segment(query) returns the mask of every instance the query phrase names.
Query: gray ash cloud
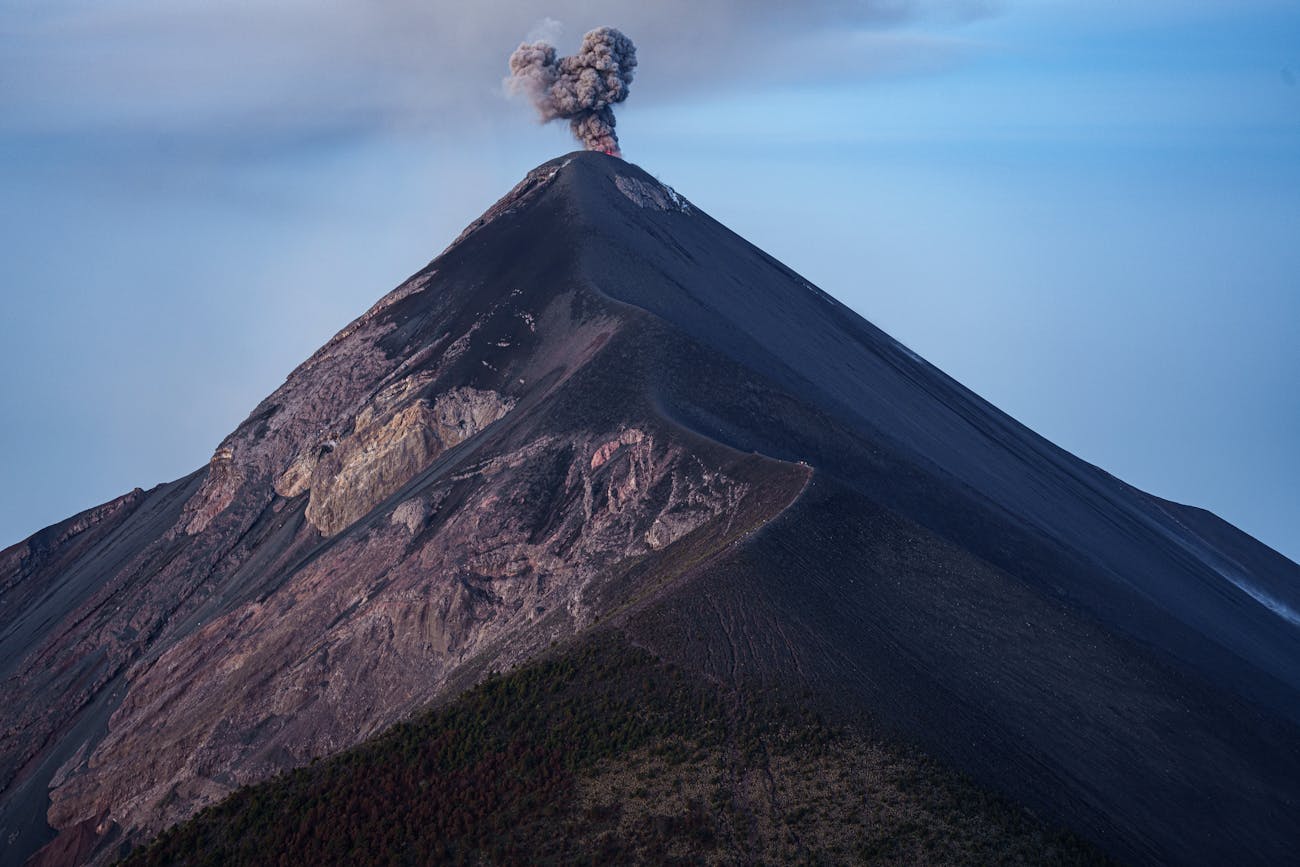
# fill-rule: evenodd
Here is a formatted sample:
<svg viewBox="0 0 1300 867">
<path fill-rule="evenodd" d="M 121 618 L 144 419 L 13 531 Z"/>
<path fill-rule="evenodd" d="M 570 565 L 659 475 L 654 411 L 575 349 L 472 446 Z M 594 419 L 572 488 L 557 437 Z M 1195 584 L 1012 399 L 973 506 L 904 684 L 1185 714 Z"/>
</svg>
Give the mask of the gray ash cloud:
<svg viewBox="0 0 1300 867">
<path fill-rule="evenodd" d="M 558 57 L 555 47 L 544 41 L 521 44 L 512 54 L 509 61 L 511 76 L 505 80 L 509 90 L 528 95 L 543 121 L 567 119 L 573 133 L 586 149 L 621 155 L 615 128 L 614 106 L 627 98 L 637 63 L 635 46 L 626 35 L 613 27 L 601 27 L 585 33 L 579 52 L 572 56 Z"/>
</svg>

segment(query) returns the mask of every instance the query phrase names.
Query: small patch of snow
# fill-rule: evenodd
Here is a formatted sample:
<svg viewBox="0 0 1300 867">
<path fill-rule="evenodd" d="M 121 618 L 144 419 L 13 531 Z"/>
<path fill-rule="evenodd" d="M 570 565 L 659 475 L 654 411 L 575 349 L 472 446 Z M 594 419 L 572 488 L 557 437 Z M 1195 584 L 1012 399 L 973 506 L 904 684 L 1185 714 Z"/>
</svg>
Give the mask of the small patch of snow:
<svg viewBox="0 0 1300 867">
<path fill-rule="evenodd" d="M 692 207 L 687 199 L 675 191 L 671 186 L 664 184 L 663 187 L 672 200 L 677 209 L 687 214 L 691 213 Z"/>
<path fill-rule="evenodd" d="M 1228 581 L 1273 613 L 1295 626 L 1300 626 L 1300 613 L 1289 605 L 1223 568 L 1219 567 L 1215 570 Z"/>
</svg>

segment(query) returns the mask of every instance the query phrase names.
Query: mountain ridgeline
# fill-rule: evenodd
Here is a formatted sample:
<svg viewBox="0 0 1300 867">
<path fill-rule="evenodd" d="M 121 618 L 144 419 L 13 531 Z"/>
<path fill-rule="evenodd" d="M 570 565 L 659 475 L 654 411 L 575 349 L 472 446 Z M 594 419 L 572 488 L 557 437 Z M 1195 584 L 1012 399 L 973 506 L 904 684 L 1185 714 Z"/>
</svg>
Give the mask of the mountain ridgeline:
<svg viewBox="0 0 1300 867">
<path fill-rule="evenodd" d="M 583 151 L 540 165 L 439 256 L 304 361 L 191 476 L 90 509 L 0 553 L 0 859 L 4 864 L 208 863 L 467 861 L 551 860 L 838 861 L 1282 864 L 1300 847 L 1300 623 L 1300 567 L 1210 514 L 1145 494 L 1039 438 L 632 164 Z M 417 827 L 374 815 L 378 803 L 422 817 Z"/>
</svg>

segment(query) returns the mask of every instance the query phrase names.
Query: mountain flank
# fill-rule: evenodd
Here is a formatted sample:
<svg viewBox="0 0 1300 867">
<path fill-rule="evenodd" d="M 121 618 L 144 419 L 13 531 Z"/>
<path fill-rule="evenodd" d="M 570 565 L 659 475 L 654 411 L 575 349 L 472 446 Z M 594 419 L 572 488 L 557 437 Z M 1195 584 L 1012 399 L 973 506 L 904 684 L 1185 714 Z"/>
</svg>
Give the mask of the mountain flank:
<svg viewBox="0 0 1300 867">
<path fill-rule="evenodd" d="M 578 152 L 540 165 L 446 250 L 303 362 L 190 476 L 89 510 L 0 553 L 0 820 L 4 863 L 105 863 L 211 807 L 163 839 L 217 851 L 309 792 L 335 791 L 337 769 L 401 744 L 453 777 L 490 767 L 556 767 L 509 796 L 507 848 L 560 845 L 524 817 L 552 783 L 568 787 L 556 821 L 598 843 L 649 861 L 659 856 L 645 822 L 700 835 L 697 849 L 661 841 L 673 857 L 772 858 L 825 851 L 835 858 L 952 859 L 1099 852 L 1130 863 L 1285 864 L 1300 841 L 1300 628 L 1300 567 L 1209 514 L 1147 495 L 1039 438 L 637 167 L 604 153 Z M 660 674 L 672 671 L 731 716 L 695 709 L 698 737 L 656 727 L 590 753 L 572 742 L 525 739 L 503 758 L 484 745 L 516 742 L 508 719 L 450 764 L 438 744 L 457 742 L 456 712 L 498 726 L 478 703 L 539 679 L 555 713 L 591 711 L 537 672 L 584 665 L 596 635 Z M 893 761 L 919 789 L 863 806 L 871 826 L 855 837 L 796 779 L 807 768 L 835 792 L 854 793 Z M 451 836 L 406 841 L 490 858 L 496 844 L 457 826 Z M 669 764 L 682 789 L 630 784 L 673 751 L 702 758 Z M 821 715 L 826 753 L 784 753 L 787 735 L 800 744 L 808 714 Z M 714 810 L 701 769 L 717 759 L 734 775 Z M 766 765 L 745 759 L 746 715 L 761 716 Z M 588 692 L 626 700 L 635 686 L 597 673 Z M 738 848 L 737 808 L 762 832 L 760 850 Z M 765 805 L 744 778 L 763 770 L 769 790 L 797 807 Z M 637 786 L 670 800 L 668 813 L 632 805 Z M 621 732 L 635 720 L 613 712 L 599 724 Z M 1067 828 L 1088 844 L 1062 843 L 1050 828 Z M 980 844 L 972 816 L 998 830 Z"/>
</svg>

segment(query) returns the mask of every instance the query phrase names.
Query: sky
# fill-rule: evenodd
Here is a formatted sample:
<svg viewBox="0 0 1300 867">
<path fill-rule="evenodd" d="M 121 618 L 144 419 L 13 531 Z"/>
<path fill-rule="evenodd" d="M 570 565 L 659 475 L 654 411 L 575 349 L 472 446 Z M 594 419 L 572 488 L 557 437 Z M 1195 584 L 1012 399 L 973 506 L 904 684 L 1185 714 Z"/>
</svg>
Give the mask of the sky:
<svg viewBox="0 0 1300 867">
<path fill-rule="evenodd" d="M 184 476 L 316 347 L 436 254 L 531 167 L 575 147 L 562 124 L 544 127 L 501 87 L 508 55 L 521 39 L 545 36 L 570 53 L 588 28 L 613 24 L 636 40 L 640 62 L 629 100 L 617 111 L 625 155 L 1038 433 L 1139 488 L 1210 510 L 1300 561 L 1300 35 L 1300 3 L 1263 0 L 935 0 L 574 2 L 302 0 L 0 1 L 0 287 L 5 305 L 0 321 L 0 546 L 121 493 Z"/>
</svg>

